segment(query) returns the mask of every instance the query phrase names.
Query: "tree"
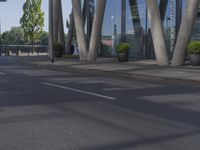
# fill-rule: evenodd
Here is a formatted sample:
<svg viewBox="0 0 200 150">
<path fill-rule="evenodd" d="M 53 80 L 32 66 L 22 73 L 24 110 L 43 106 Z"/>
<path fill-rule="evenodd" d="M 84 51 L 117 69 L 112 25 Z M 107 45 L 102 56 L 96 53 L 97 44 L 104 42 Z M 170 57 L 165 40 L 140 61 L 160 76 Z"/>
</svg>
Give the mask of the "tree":
<svg viewBox="0 0 200 150">
<path fill-rule="evenodd" d="M 7 45 L 20 45 L 25 44 L 24 37 L 24 32 L 22 28 L 20 27 L 12 27 L 10 31 L 7 31 L 2 34 L 2 44 Z"/>
<path fill-rule="evenodd" d="M 2 39 L 1 37 L 2 41 L 2 45 L 8 45 L 9 44 L 11 39 L 10 36 L 10 32 L 8 31 L 4 31 L 6 32 L 2 33 Z"/>
<path fill-rule="evenodd" d="M 159 9 L 157 4 L 157 0 L 146 0 L 147 4 L 148 16 L 150 22 L 151 30 L 153 41 L 154 46 L 155 50 L 156 60 L 158 65 L 168 65 L 169 63 L 168 59 L 168 55 L 166 46 L 164 38 L 164 35 L 162 27 L 162 23 Z"/>
<path fill-rule="evenodd" d="M 38 40 L 43 30 L 44 22 L 44 12 L 41 11 L 41 6 L 42 0 L 26 0 L 26 1 L 23 6 L 23 11 L 24 13 L 21 19 L 20 18 L 20 23 L 24 31 L 24 35 L 26 40 L 30 42 L 31 42 L 32 47 L 32 51 L 33 53 L 34 45 L 35 41 Z"/>
<path fill-rule="evenodd" d="M 11 44 L 16 45 L 20 45 L 25 44 L 24 37 L 24 32 L 22 28 L 20 27 L 12 27 L 10 31 L 11 41 L 10 45 Z"/>
<path fill-rule="evenodd" d="M 44 45 L 48 45 L 48 38 L 49 34 L 46 32 L 44 30 L 41 34 L 40 38 L 39 39 L 39 44 Z"/>
<path fill-rule="evenodd" d="M 198 0 L 188 0 L 187 2 L 187 6 L 185 15 L 183 16 L 181 24 L 180 29 L 178 36 L 176 45 L 172 61 L 172 66 L 179 66 L 184 64 L 186 56 L 186 49 L 187 45 L 189 42 L 191 38 L 193 29 L 195 23 L 195 19 L 196 19 L 200 1 Z"/>
</svg>

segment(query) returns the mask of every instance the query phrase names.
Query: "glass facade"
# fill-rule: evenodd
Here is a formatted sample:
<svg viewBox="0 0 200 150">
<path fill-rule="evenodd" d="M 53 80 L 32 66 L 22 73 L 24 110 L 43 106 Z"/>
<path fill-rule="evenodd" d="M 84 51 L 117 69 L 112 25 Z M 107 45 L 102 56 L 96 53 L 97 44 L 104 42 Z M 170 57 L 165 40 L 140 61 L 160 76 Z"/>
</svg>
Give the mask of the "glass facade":
<svg viewBox="0 0 200 150">
<path fill-rule="evenodd" d="M 115 56 L 115 45 L 120 42 L 121 38 L 121 4 L 121 0 L 108 0 L 106 6 L 105 14 L 104 17 L 104 21 L 102 31 L 102 48 L 101 55 L 105 57 Z"/>
<path fill-rule="evenodd" d="M 146 40 L 147 26 L 148 24 L 147 19 L 146 0 L 108 0 L 107 3 L 105 14 L 103 27 L 102 32 L 102 53 L 107 55 L 101 55 L 104 56 L 114 56 L 116 55 L 115 50 L 115 46 L 120 42 L 126 42 L 130 44 L 130 57 L 138 57 L 145 58 L 146 56 Z M 122 36 L 124 35 L 125 37 Z"/>
<path fill-rule="evenodd" d="M 130 52 L 130 57 L 143 58 L 155 58 L 154 51 L 153 43 L 152 42 L 151 33 L 147 17 L 147 11 L 146 0 L 107 0 L 107 4 L 106 8 L 102 32 L 102 45 L 101 56 L 108 57 L 116 55 L 115 50 L 115 46 L 120 42 L 124 41 L 130 44 L 131 47 Z M 186 0 L 158 0 L 158 4 L 160 9 L 161 17 L 163 23 L 164 35 L 165 33 L 165 38 L 170 56 L 172 56 L 175 44 L 176 39 L 180 25 L 181 20 L 183 12 L 186 7 Z M 195 24 L 194 31 L 192 38 L 192 40 L 200 40 L 200 10 Z"/>
<path fill-rule="evenodd" d="M 200 7 L 199 5 L 199 9 L 197 17 L 193 31 L 192 40 L 193 41 L 200 41 Z"/>
<path fill-rule="evenodd" d="M 126 0 L 126 38 L 126 42 L 128 42 L 129 43 L 131 47 L 130 52 L 130 57 L 144 57 L 145 55 L 145 37 L 147 20 L 146 17 L 146 0 Z"/>
</svg>

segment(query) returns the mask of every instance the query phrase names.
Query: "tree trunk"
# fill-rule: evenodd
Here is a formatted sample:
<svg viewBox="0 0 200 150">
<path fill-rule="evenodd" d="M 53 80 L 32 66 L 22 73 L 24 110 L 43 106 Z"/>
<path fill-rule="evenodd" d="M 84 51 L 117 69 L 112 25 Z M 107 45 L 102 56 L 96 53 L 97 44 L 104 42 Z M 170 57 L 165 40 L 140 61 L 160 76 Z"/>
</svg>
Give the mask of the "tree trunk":
<svg viewBox="0 0 200 150">
<path fill-rule="evenodd" d="M 169 63 L 167 50 L 164 38 L 164 34 L 163 32 L 161 18 L 159 9 L 157 4 L 157 0 L 146 0 L 147 4 L 148 16 L 150 23 L 152 35 L 154 47 L 155 49 L 156 60 L 158 65 L 168 65 Z"/>
<path fill-rule="evenodd" d="M 186 56 L 186 48 L 188 44 L 190 41 L 192 34 L 193 29 L 195 22 L 195 20 L 197 16 L 197 14 L 199 7 L 200 0 L 188 0 L 187 2 L 187 6 L 185 15 L 183 16 L 179 32 L 175 49 L 172 61 L 172 66 L 179 66 L 184 65 L 185 60 Z"/>
<path fill-rule="evenodd" d="M 97 0 L 95 16 L 94 17 L 92 32 L 91 37 L 89 48 L 88 61 L 93 61 L 97 59 L 100 43 L 100 39 L 103 21 L 105 9 L 106 4 L 106 0 Z"/>
<path fill-rule="evenodd" d="M 73 37 L 74 29 L 74 20 L 73 11 L 70 16 L 70 22 L 67 36 L 66 49 L 66 54 L 70 54 Z"/>
<path fill-rule="evenodd" d="M 86 61 L 87 59 L 87 55 L 88 51 L 86 41 L 86 36 L 84 30 L 83 17 L 81 9 L 81 4 L 80 0 L 71 0 L 72 4 L 74 18 L 76 31 L 77 35 L 77 37 L 79 52 L 80 60 L 82 61 Z"/>
</svg>

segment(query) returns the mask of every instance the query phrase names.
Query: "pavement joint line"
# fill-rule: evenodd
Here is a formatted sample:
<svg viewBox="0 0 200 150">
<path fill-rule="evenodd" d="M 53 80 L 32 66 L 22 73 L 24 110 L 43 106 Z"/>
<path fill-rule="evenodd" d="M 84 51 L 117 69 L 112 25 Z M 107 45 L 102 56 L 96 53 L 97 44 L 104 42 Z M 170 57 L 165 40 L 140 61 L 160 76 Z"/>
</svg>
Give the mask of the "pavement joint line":
<svg viewBox="0 0 200 150">
<path fill-rule="evenodd" d="M 0 71 L 0 75 L 5 75 L 7 73 L 1 72 Z"/>
<path fill-rule="evenodd" d="M 85 91 L 73 88 L 63 86 L 50 83 L 46 82 L 43 82 L 43 84 L 50 86 L 59 88 L 71 91 L 85 94 L 94 96 L 104 98 L 110 100 L 116 100 L 116 98 L 112 97 L 99 94 L 87 91 Z"/>
</svg>

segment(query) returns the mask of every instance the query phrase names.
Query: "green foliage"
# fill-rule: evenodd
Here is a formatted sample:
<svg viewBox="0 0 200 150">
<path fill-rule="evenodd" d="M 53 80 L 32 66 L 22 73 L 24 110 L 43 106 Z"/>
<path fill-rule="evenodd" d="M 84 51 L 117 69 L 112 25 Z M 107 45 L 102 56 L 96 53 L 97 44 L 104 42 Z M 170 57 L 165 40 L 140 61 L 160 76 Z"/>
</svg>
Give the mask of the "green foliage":
<svg viewBox="0 0 200 150">
<path fill-rule="evenodd" d="M 5 31 L 1 36 L 1 40 L 3 41 L 1 41 L 3 45 L 7 45 L 10 44 L 10 38 L 11 40 L 10 36 L 10 32 L 9 31 Z"/>
<path fill-rule="evenodd" d="M 36 40 L 38 40 L 43 30 L 44 22 L 44 12 L 41 11 L 41 6 L 42 0 L 26 0 L 26 1 L 23 6 L 23 11 L 24 13 L 21 19 L 20 18 L 20 23 L 24 31 L 24 35 L 27 41 L 31 42 L 32 44 L 33 45 Z"/>
<path fill-rule="evenodd" d="M 10 31 L 11 38 L 12 38 L 11 44 L 17 44 L 15 45 L 20 44 L 24 44 L 24 32 L 22 28 L 20 27 L 12 27 Z"/>
<path fill-rule="evenodd" d="M 200 41 L 193 41 L 195 42 L 191 42 L 187 47 L 187 50 L 189 54 L 200 54 Z"/>
<path fill-rule="evenodd" d="M 27 44 L 29 43 L 25 43 L 28 41 L 25 41 L 24 36 L 24 30 L 20 27 L 12 27 L 11 30 L 3 32 L 1 36 L 2 45 L 22 45 Z M 48 32 L 43 31 L 40 36 L 39 39 L 40 40 L 37 40 L 36 44 L 43 45 L 48 45 Z"/>
<path fill-rule="evenodd" d="M 79 55 L 63 55 L 63 58 L 79 58 Z"/>
<path fill-rule="evenodd" d="M 39 38 L 38 44 L 44 45 L 48 45 L 48 36 L 49 36 L 48 32 L 43 31 L 41 34 L 41 36 Z"/>
<path fill-rule="evenodd" d="M 112 53 L 111 55 L 112 49 L 112 47 L 102 43 L 101 51 L 99 52 L 101 52 L 100 55 L 100 56 L 105 57 L 111 57 Z"/>
<path fill-rule="evenodd" d="M 22 28 L 20 27 L 12 27 L 10 31 L 7 31 L 2 34 L 2 44 L 5 45 L 21 45 L 25 44 L 24 37 L 24 32 Z"/>
<path fill-rule="evenodd" d="M 53 45 L 53 49 L 56 51 L 60 51 L 63 52 L 64 51 L 64 47 L 61 43 L 57 43 Z"/>
<path fill-rule="evenodd" d="M 130 47 L 131 46 L 127 43 L 119 43 L 116 47 L 116 52 L 119 53 L 125 53 L 129 51 Z"/>
</svg>

